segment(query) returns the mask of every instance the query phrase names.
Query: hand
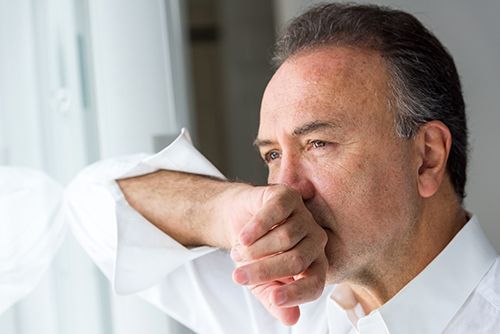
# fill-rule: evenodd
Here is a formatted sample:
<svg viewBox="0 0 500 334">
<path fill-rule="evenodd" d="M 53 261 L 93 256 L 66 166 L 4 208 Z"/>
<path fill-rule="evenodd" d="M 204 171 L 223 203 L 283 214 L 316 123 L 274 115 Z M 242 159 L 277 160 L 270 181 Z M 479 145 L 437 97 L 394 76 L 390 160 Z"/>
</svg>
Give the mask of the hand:
<svg viewBox="0 0 500 334">
<path fill-rule="evenodd" d="M 273 185 L 265 187 L 254 187 L 246 184 L 227 182 L 197 175 L 162 170 L 154 173 L 118 180 L 119 185 L 128 203 L 151 223 L 185 246 L 209 245 L 215 247 L 233 249 L 233 255 L 240 266 L 234 273 L 235 280 L 242 284 L 248 284 L 254 294 L 274 316 L 286 324 L 291 325 L 298 321 L 300 313 L 298 305 L 317 298 L 323 290 L 327 265 L 324 249 L 327 238 L 325 233 L 315 221 L 305 206 L 299 193 L 283 185 Z"/>
<path fill-rule="evenodd" d="M 249 285 L 251 290 L 271 314 L 287 325 L 293 325 L 298 321 L 300 314 L 298 305 L 318 298 L 323 291 L 328 263 L 324 251 L 327 240 L 326 233 L 314 220 L 311 214 L 305 206 L 299 193 L 283 185 L 274 185 L 265 187 L 252 188 L 253 193 L 244 195 L 247 209 L 239 212 L 237 219 L 232 221 L 231 257 L 240 266 L 233 272 L 233 279 L 240 284 Z M 238 206 L 232 206 L 235 210 L 239 210 Z"/>
</svg>

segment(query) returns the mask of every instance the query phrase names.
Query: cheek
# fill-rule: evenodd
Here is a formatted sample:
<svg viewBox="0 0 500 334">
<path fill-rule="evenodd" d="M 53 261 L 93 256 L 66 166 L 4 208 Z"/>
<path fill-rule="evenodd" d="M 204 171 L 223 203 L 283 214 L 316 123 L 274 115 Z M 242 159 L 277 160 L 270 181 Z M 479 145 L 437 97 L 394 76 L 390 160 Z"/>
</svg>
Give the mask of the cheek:
<svg viewBox="0 0 500 334">
<path fill-rule="evenodd" d="M 406 212 L 408 205 L 413 199 L 416 189 L 407 171 L 404 161 L 400 160 L 396 163 L 380 157 L 370 159 L 330 162 L 326 163 L 312 175 L 317 193 L 323 200 L 339 223 L 347 219 L 353 229 L 368 225 L 381 224 L 397 217 L 401 218 Z"/>
<path fill-rule="evenodd" d="M 366 167 L 361 163 L 354 163 L 345 159 L 325 159 L 313 164 L 310 169 L 315 171 L 310 173 L 314 184 L 318 194 L 334 211 L 343 210 L 341 209 L 362 203 L 361 198 L 365 197 L 367 192 L 366 185 L 373 180 L 366 174 Z"/>
<path fill-rule="evenodd" d="M 395 137 L 392 128 L 387 129 L 382 127 L 377 129 L 375 133 L 385 133 L 385 135 L 374 141 L 378 145 L 372 145 L 367 149 L 365 158 L 357 164 L 361 180 L 358 184 L 364 191 L 367 196 L 366 200 L 370 202 L 370 208 L 380 219 L 389 220 L 401 220 L 407 212 L 407 209 L 414 203 L 416 191 L 416 179 L 412 172 L 413 146 L 411 142 Z"/>
</svg>

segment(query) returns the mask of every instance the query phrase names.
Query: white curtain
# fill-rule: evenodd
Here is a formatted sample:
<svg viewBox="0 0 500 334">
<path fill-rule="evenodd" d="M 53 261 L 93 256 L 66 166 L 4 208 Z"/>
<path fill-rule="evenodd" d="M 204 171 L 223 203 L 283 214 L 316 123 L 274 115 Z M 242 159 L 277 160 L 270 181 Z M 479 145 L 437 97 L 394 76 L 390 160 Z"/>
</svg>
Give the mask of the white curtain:
<svg viewBox="0 0 500 334">
<path fill-rule="evenodd" d="M 19 175 L 21 167 L 41 171 L 52 179 L 49 183 L 61 189 L 85 166 L 99 159 L 125 154 L 157 151 L 183 126 L 191 126 L 188 90 L 188 72 L 183 35 L 184 0 L 106 0 L 0 0 L 0 163 Z M 39 268 L 40 277 L 31 274 L 32 291 L 6 310 L 0 310 L 0 334 L 131 333 L 189 333 L 185 329 L 150 305 L 136 297 L 117 297 L 111 292 L 110 285 L 68 232 L 63 239 L 54 237 L 52 243 L 57 253 L 47 253 L 43 258 L 47 268 Z M 0 214 L 0 251 L 6 250 L 11 239 L 3 240 L 17 231 L 22 213 L 1 207 L 8 219 Z M 6 254 L 0 254 L 0 276 L 15 260 L 4 258 Z M 55 205 L 60 199 L 60 194 L 52 192 L 47 201 Z M 27 228 L 26 242 L 36 237 L 32 229 Z M 55 226 L 65 225 L 58 219 L 48 219 Z M 64 236 L 64 228 L 60 227 L 58 236 Z"/>
</svg>

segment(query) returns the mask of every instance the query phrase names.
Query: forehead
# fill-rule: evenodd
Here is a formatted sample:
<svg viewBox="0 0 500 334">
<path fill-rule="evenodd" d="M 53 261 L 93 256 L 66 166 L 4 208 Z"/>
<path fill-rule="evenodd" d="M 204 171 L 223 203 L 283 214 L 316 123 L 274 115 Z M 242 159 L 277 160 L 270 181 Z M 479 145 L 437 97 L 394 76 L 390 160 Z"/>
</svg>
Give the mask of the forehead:
<svg viewBox="0 0 500 334">
<path fill-rule="evenodd" d="M 281 65 L 269 83 L 264 94 L 261 107 L 261 122 L 259 130 L 259 138 L 263 135 L 269 136 L 278 127 L 291 130 L 302 123 L 319 120 L 341 122 L 343 126 L 350 124 L 358 124 L 363 120 L 374 120 L 378 118 L 386 119 L 389 95 L 387 67 L 382 57 L 377 52 L 361 49 L 329 46 L 303 52 L 293 56 Z"/>
</svg>

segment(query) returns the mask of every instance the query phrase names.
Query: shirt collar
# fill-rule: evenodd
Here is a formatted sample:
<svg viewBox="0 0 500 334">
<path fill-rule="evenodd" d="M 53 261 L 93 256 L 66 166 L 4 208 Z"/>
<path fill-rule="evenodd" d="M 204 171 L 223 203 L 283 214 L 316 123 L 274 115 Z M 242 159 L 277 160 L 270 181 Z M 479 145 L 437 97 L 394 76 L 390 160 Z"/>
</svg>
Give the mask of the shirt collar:
<svg viewBox="0 0 500 334">
<path fill-rule="evenodd" d="M 360 333 L 374 332 L 370 329 L 377 325 L 381 329 L 385 327 L 389 333 L 439 333 L 443 331 L 492 265 L 496 258 L 496 251 L 485 236 L 475 216 L 474 215 L 435 259 L 420 273 L 382 307 L 359 319 L 357 325 Z M 386 332 L 377 329 L 377 333 Z"/>
</svg>

